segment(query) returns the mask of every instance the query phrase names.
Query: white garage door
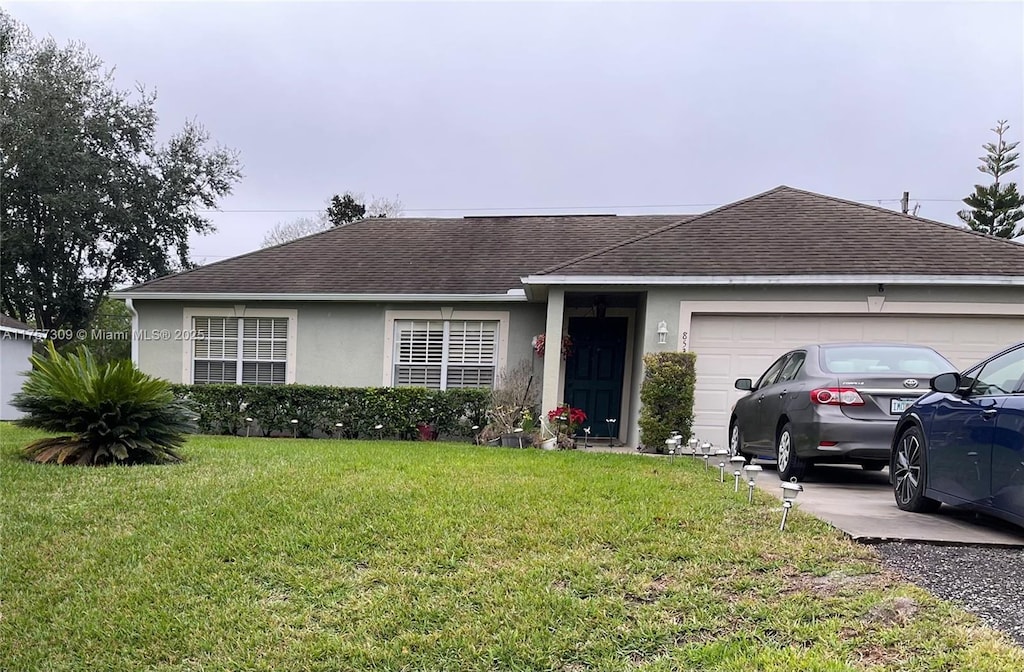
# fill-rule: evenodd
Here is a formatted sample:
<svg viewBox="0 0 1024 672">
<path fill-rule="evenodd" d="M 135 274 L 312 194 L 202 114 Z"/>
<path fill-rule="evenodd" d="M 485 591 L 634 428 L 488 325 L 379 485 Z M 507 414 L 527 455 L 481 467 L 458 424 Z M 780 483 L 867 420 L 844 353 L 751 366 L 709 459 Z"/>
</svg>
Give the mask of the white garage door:
<svg viewBox="0 0 1024 672">
<path fill-rule="evenodd" d="M 781 315 L 766 316 L 746 315 L 692 315 L 690 348 L 697 354 L 697 379 L 694 403 L 694 434 L 724 448 L 726 444 L 729 416 L 733 403 L 744 394 L 732 387 L 736 378 L 745 377 L 756 379 L 776 358 L 790 349 L 813 343 L 848 341 L 879 341 L 915 343 L 933 347 L 961 369 L 1010 344 L 1024 340 L 1024 317 L 936 317 Z"/>
</svg>

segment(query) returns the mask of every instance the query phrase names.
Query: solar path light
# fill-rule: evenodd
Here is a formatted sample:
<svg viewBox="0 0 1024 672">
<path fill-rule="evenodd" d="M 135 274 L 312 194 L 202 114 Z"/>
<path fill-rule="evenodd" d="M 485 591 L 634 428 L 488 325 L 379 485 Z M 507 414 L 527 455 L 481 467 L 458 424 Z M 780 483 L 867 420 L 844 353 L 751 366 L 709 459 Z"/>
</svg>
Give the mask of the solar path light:
<svg viewBox="0 0 1024 672">
<path fill-rule="evenodd" d="M 726 462 L 726 458 L 729 454 L 729 451 L 725 449 L 718 449 L 714 452 L 719 462 L 718 461 L 718 465 L 720 470 L 720 482 L 724 483 L 724 477 Z"/>
<path fill-rule="evenodd" d="M 749 464 L 743 467 L 747 479 L 748 491 L 748 503 L 752 503 L 752 497 L 757 478 L 758 478 L 763 470 L 763 468 L 759 465 Z"/>
<path fill-rule="evenodd" d="M 739 488 L 740 478 L 742 474 L 742 470 L 746 461 L 744 457 L 738 455 L 730 458 L 729 462 L 733 470 L 734 480 L 734 492 L 739 492 Z"/>
<path fill-rule="evenodd" d="M 783 502 L 783 514 L 779 530 L 784 531 L 789 511 L 793 507 L 793 502 L 803 489 L 802 485 L 797 484 L 794 478 L 792 482 L 781 482 Z"/>
</svg>

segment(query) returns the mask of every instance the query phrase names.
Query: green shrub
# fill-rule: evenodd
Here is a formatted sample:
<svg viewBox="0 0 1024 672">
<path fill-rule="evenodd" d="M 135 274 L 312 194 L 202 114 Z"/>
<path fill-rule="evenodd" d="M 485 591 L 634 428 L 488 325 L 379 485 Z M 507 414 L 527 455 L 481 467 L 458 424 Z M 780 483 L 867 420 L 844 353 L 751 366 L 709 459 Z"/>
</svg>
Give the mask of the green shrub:
<svg viewBox="0 0 1024 672">
<path fill-rule="evenodd" d="M 641 444 L 648 449 L 652 449 L 660 452 L 673 431 L 677 429 L 685 438 L 690 436 L 693 419 L 693 403 L 695 380 L 695 354 L 688 352 L 667 352 L 663 353 L 649 353 L 644 356 L 645 374 L 641 389 L 641 407 L 639 423 Z"/>
<path fill-rule="evenodd" d="M 321 435 L 351 438 L 388 438 L 415 439 L 419 434 L 416 426 L 421 423 L 432 425 L 440 435 L 467 438 L 473 436 L 473 425 L 483 426 L 489 390 L 463 389 L 440 391 L 414 387 L 405 388 L 385 387 L 353 388 L 301 385 L 267 386 L 245 385 L 175 385 L 175 394 L 189 403 L 198 416 L 198 426 L 203 433 L 236 435 L 246 433 L 247 418 L 253 418 L 251 430 L 265 435 L 282 434 L 304 437 Z"/>
<path fill-rule="evenodd" d="M 21 391 L 13 396 L 13 406 L 28 414 L 16 422 L 20 425 L 68 435 L 42 439 L 29 444 L 25 450 L 28 457 L 38 462 L 80 465 L 154 463 L 176 462 L 182 460 L 176 451 L 184 442 L 184 434 L 194 429 L 192 414 L 181 400 L 176 399 L 168 382 L 143 374 L 130 361 L 119 361 L 98 366 L 90 351 L 83 347 L 69 354 L 59 354 L 50 342 L 45 356 L 35 355 L 30 359 L 33 366 Z"/>
</svg>

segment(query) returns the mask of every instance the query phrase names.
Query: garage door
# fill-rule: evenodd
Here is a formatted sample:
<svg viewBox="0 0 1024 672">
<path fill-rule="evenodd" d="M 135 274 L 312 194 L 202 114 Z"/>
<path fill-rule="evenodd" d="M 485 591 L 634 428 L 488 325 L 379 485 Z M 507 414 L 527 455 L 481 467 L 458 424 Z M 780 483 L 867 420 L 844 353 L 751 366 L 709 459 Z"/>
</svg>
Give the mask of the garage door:
<svg viewBox="0 0 1024 672">
<path fill-rule="evenodd" d="M 923 344 L 933 347 L 961 369 L 1006 346 L 1024 339 L 1024 317 L 935 317 L 783 315 L 763 316 L 692 315 L 690 348 L 697 354 L 697 380 L 694 403 L 694 434 L 719 446 L 726 447 L 729 416 L 733 403 L 744 393 L 733 389 L 735 378 L 748 377 L 755 379 L 779 356 L 790 349 L 817 342 L 866 341 L 882 341 Z"/>
</svg>

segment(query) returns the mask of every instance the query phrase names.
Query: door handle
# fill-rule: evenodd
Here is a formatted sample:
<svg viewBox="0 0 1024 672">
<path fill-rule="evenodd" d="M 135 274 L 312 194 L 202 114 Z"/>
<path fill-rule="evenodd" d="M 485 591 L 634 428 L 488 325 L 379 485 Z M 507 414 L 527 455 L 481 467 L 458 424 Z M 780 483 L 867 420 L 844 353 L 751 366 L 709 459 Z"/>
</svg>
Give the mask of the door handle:
<svg viewBox="0 0 1024 672">
<path fill-rule="evenodd" d="M 987 409 L 981 412 L 981 416 L 985 419 L 990 419 L 997 414 L 997 409 Z"/>
<path fill-rule="evenodd" d="M 978 453 L 974 451 L 970 451 L 972 452 L 968 452 L 967 455 L 969 457 L 977 457 L 978 455 Z"/>
</svg>

